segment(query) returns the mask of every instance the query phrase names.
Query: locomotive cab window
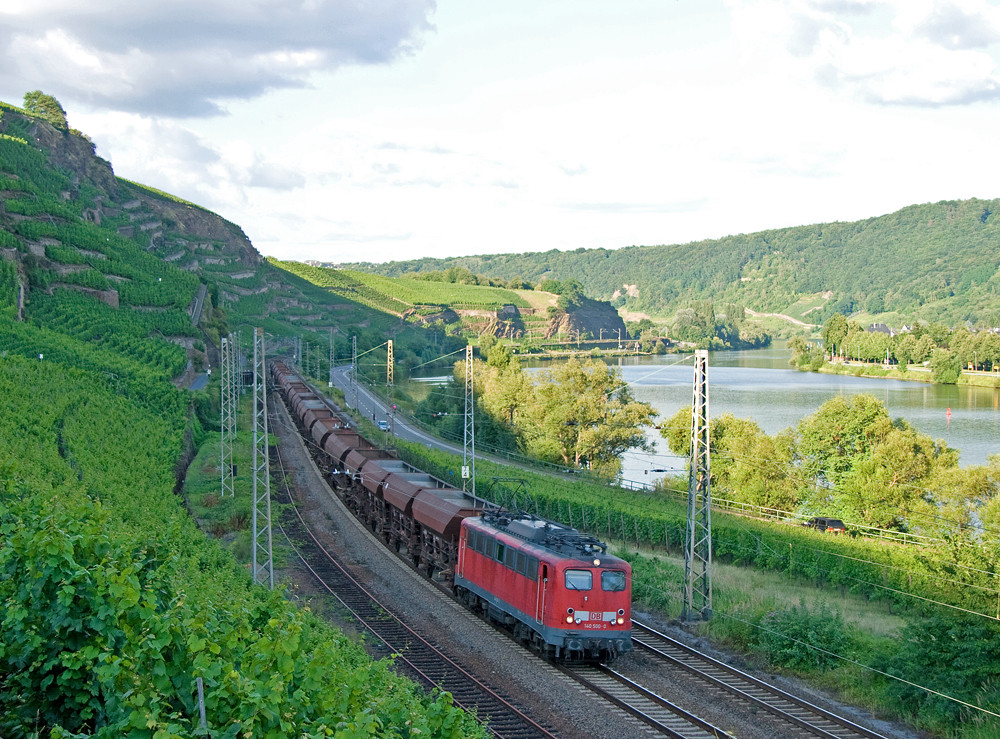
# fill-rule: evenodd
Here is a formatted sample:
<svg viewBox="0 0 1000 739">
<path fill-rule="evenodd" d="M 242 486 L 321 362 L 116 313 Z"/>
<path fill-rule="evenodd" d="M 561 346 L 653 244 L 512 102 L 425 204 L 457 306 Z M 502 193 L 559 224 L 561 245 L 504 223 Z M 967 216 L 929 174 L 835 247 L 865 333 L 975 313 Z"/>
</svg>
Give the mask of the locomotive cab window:
<svg viewBox="0 0 1000 739">
<path fill-rule="evenodd" d="M 565 584 L 567 589 L 571 590 L 590 591 L 593 585 L 593 573 L 589 570 L 578 570 L 570 569 L 565 571 Z"/>
<path fill-rule="evenodd" d="M 626 576 L 624 571 L 615 571 L 603 571 L 601 574 L 601 585 L 603 591 L 617 592 L 626 590 Z"/>
</svg>

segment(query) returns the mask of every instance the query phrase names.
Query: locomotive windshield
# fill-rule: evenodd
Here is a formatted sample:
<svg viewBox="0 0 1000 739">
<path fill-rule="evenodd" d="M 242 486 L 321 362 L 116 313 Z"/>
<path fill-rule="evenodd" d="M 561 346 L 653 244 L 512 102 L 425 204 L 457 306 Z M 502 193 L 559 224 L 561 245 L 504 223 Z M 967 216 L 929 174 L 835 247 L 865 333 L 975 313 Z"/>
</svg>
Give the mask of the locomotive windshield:
<svg viewBox="0 0 1000 739">
<path fill-rule="evenodd" d="M 593 573 L 588 570 L 581 570 L 569 569 L 565 571 L 565 584 L 567 589 L 572 590 L 591 590 L 593 583 Z"/>
<path fill-rule="evenodd" d="M 612 592 L 624 591 L 626 588 L 626 576 L 624 571 L 603 571 L 601 574 L 601 580 L 602 590 Z"/>
</svg>

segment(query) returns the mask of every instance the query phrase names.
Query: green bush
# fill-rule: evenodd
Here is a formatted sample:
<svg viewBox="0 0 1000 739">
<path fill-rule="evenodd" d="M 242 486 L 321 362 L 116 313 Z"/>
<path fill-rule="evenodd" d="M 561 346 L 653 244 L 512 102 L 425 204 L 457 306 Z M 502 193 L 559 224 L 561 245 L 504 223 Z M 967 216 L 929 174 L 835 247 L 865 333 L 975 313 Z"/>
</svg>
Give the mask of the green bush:
<svg viewBox="0 0 1000 739">
<path fill-rule="evenodd" d="M 829 669 L 840 662 L 836 655 L 844 655 L 850 642 L 850 635 L 841 613 L 831 609 L 822 601 L 810 611 L 803 599 L 798 606 L 770 612 L 761 619 L 753 646 L 765 656 L 772 664 L 798 670 Z"/>
</svg>

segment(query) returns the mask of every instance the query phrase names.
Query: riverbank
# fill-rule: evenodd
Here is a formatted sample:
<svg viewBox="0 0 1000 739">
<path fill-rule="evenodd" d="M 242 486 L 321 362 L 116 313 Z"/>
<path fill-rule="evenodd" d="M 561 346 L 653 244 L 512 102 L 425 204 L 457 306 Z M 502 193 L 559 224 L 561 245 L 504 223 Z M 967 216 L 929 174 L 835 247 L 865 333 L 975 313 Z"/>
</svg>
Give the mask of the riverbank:
<svg viewBox="0 0 1000 739">
<path fill-rule="evenodd" d="M 931 369 L 924 367 L 909 367 L 904 370 L 897 365 L 873 364 L 847 361 L 843 362 L 825 363 L 818 371 L 826 374 L 849 375 L 858 377 L 896 379 L 901 380 L 936 384 L 933 379 Z M 1000 372 L 962 370 L 956 384 L 979 387 L 994 388 L 1000 388 Z"/>
</svg>

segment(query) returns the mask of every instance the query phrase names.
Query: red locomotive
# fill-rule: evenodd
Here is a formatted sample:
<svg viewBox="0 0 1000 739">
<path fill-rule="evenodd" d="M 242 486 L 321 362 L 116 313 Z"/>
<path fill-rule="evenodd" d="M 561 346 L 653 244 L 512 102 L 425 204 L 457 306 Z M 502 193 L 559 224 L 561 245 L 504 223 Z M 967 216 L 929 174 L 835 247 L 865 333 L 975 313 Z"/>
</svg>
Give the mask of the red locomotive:
<svg viewBox="0 0 1000 739">
<path fill-rule="evenodd" d="M 316 451 L 314 456 L 347 506 L 389 546 L 407 555 L 414 567 L 448 585 L 462 602 L 512 631 L 514 636 L 543 654 L 557 660 L 604 661 L 631 649 L 631 565 L 607 553 L 605 544 L 574 529 L 524 513 L 506 511 L 411 466 L 365 439 L 319 394 L 282 362 L 273 364 L 273 376 L 302 431 Z"/>
<path fill-rule="evenodd" d="M 454 577 L 455 594 L 471 608 L 484 610 L 490 618 L 510 627 L 517 637 L 553 659 L 607 660 L 631 648 L 631 567 L 627 562 L 606 552 L 606 544 L 570 528 L 524 513 L 491 510 L 462 522 L 458 563 Z"/>
</svg>

